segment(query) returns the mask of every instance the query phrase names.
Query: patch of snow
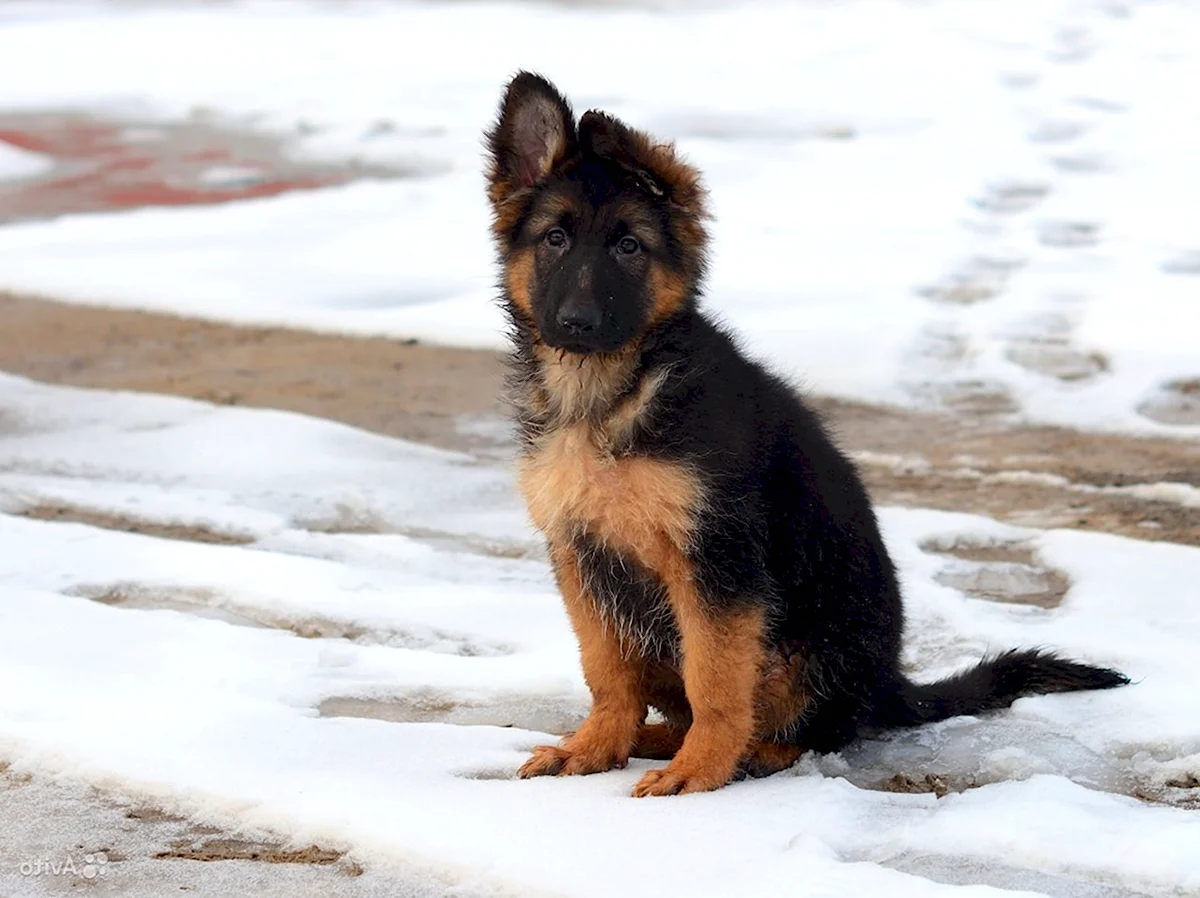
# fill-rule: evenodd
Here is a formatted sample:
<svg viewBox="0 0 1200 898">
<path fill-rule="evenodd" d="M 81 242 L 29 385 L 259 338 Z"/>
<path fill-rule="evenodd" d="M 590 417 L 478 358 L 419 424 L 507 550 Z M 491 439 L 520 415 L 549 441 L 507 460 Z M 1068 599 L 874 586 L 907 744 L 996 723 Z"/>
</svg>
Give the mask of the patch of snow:
<svg viewBox="0 0 1200 898">
<path fill-rule="evenodd" d="M 1066 477 L 1045 472 L 1038 472 L 1022 470 L 1003 471 L 981 477 L 986 482 L 991 482 L 1056 487 L 1068 487 L 1072 484 Z"/>
<path fill-rule="evenodd" d="M 1176 482 L 1161 482 L 1146 484 L 1137 484 L 1126 486 L 1114 486 L 1099 488 L 1106 492 L 1116 492 L 1131 495 L 1141 499 L 1159 502 L 1171 503 L 1194 508 L 1200 507 L 1200 488 L 1189 484 Z"/>
</svg>

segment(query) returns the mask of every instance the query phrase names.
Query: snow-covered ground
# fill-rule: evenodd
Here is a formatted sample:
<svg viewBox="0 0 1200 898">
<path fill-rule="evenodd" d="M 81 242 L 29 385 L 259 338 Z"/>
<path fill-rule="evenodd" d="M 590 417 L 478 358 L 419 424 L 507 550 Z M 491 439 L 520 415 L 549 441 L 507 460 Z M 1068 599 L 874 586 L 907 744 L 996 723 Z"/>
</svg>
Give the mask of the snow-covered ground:
<svg viewBox="0 0 1200 898">
<path fill-rule="evenodd" d="M 0 109 L 71 108 L 172 120 L 195 114 L 293 135 L 296 153 L 384 162 L 410 176 L 236 205 L 80 217 L 0 228 L 0 285 L 90 302 L 162 308 L 215 317 L 418 336 L 451 343 L 494 346 L 500 338 L 480 173 L 480 139 L 505 81 L 518 67 L 540 70 L 557 81 L 581 109 L 599 105 L 677 143 L 707 174 L 718 219 L 709 305 L 745 333 L 752 348 L 824 392 L 885 402 L 983 406 L 1080 426 L 1200 435 L 1200 410 L 1188 395 L 1200 374 L 1200 113 L 1200 6 L 1180 0 L 973 0 L 618 5 L 516 3 L 0 4 Z"/>
<path fill-rule="evenodd" d="M 1043 644 L 1129 672 L 1137 684 L 1114 692 L 1031 698 L 988 720 L 964 718 L 861 745 L 769 779 L 676 799 L 634 800 L 627 793 L 648 762 L 592 778 L 520 781 L 513 778 L 526 749 L 577 723 L 587 706 L 569 627 L 504 465 L 422 447 L 287 413 L 210 406 L 179 399 L 51 387 L 0 375 L 0 683 L 0 755 L 24 770 L 64 774 L 217 819 L 349 846 L 366 861 L 398 864 L 471 889 L 521 895 L 994 895 L 972 882 L 1057 896 L 1190 895 L 1200 890 L 1200 814 L 1174 807 L 1200 773 L 1200 693 L 1193 686 L 1200 641 L 1200 550 L 1076 532 L 1019 530 L 972 516 L 893 508 L 882 512 L 887 538 L 902 571 L 911 614 L 907 660 L 919 677 L 938 677 L 992 649 Z M 972 599 L 937 581 L 968 564 L 944 553 L 957 544 L 1031 543 L 1039 563 L 1071 579 L 1065 602 L 1050 609 Z M 45 507 L 85 520 L 106 514 L 138 529 L 191 528 L 191 541 L 28 517 Z M 946 798 L 882 790 L 897 777 L 951 789 Z"/>
</svg>

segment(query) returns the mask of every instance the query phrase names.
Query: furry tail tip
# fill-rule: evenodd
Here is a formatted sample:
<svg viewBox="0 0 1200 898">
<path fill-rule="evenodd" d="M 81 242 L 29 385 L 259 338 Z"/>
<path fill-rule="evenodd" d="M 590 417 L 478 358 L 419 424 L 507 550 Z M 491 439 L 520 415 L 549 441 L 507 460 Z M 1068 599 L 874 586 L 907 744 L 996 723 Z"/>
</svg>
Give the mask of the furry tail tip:
<svg viewBox="0 0 1200 898">
<path fill-rule="evenodd" d="M 901 688 L 900 707 L 892 725 L 916 725 L 962 715 L 973 715 L 1007 707 L 1020 697 L 1043 694 L 1113 688 L 1128 684 L 1130 679 L 1119 671 L 1089 665 L 1061 658 L 1054 653 L 1035 650 L 1011 650 L 981 661 L 978 665 L 963 672 L 931 684 L 904 683 Z"/>
</svg>

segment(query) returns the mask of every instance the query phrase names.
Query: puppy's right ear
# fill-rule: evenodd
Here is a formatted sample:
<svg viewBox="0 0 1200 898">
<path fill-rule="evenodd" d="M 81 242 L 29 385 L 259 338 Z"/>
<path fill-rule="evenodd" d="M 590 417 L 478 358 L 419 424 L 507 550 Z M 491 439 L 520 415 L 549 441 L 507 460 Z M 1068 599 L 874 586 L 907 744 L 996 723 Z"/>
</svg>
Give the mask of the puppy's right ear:
<svg viewBox="0 0 1200 898">
<path fill-rule="evenodd" d="M 486 136 L 490 162 L 488 173 L 489 196 L 496 213 L 514 193 L 539 183 L 578 148 L 574 117 L 569 103 L 549 81 L 532 73 L 520 72 L 510 81 L 500 106 L 497 122 Z"/>
</svg>

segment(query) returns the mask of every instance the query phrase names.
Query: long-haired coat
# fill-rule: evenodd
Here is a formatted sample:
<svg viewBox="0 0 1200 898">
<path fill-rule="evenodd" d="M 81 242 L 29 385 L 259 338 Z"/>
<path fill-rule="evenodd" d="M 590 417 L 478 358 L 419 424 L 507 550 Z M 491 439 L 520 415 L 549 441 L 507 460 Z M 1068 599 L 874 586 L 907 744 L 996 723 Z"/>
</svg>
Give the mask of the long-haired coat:
<svg viewBox="0 0 1200 898">
<path fill-rule="evenodd" d="M 519 483 L 533 520 L 546 537 L 551 562 L 576 635 L 593 706 L 582 726 L 558 746 L 539 746 L 521 769 L 521 776 L 599 773 L 625 764 L 631 755 L 670 761 L 640 778 L 633 794 L 643 796 L 716 789 L 742 773 L 761 776 L 790 766 L 804 750 L 836 751 L 866 728 L 905 726 L 1005 707 L 1020 695 L 1111 687 L 1127 682 L 1123 675 L 1033 651 L 1010 651 L 942 682 L 922 686 L 905 679 L 898 666 L 904 615 L 896 575 L 858 473 L 791 387 L 741 352 L 731 337 L 696 308 L 706 265 L 705 194 L 698 173 L 665 145 L 601 112 L 588 112 L 577 122 L 567 101 L 543 78 L 523 72 L 510 82 L 488 140 L 490 197 L 512 339 L 511 382 L 522 440 Z M 649 709 L 658 710 L 662 722 L 646 724 Z"/>
</svg>

